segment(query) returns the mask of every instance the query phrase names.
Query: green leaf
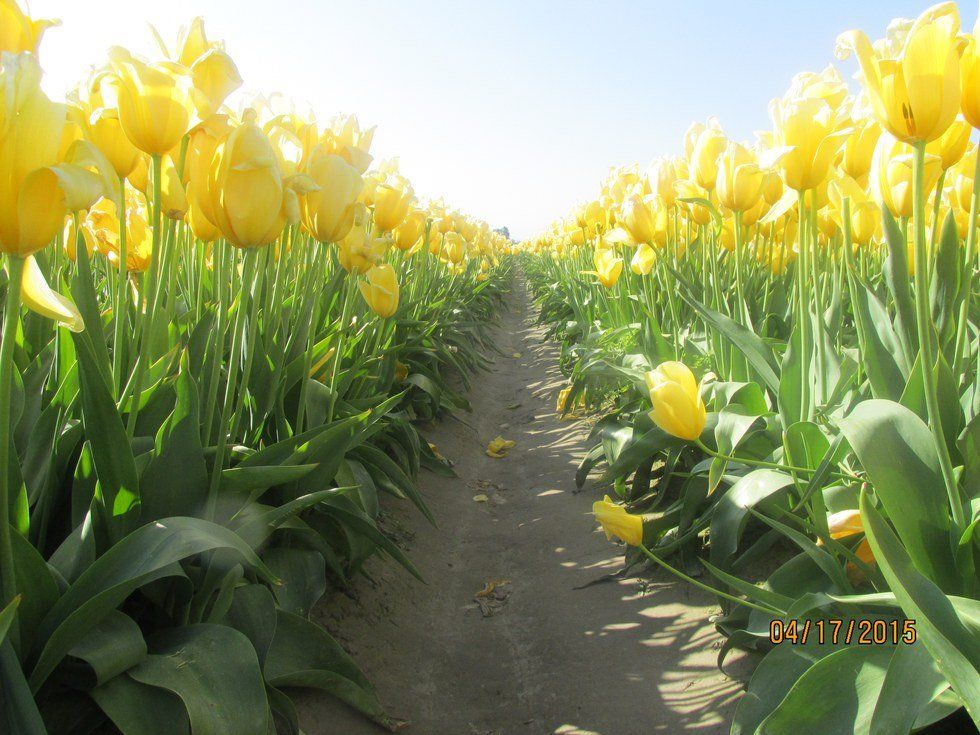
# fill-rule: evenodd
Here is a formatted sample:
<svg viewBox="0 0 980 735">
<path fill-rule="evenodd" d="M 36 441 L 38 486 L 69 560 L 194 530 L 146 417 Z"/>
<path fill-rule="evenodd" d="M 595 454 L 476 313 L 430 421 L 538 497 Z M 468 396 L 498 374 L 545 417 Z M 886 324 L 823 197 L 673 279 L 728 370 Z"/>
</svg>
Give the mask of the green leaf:
<svg viewBox="0 0 980 735">
<path fill-rule="evenodd" d="M 888 667 L 870 724 L 869 735 L 892 735 L 908 733 L 914 728 L 921 711 L 948 687 L 946 680 L 936 665 L 927 649 L 919 642 L 910 645 L 905 643 L 896 646 Z"/>
<path fill-rule="evenodd" d="M 170 735 L 190 735 L 190 725 L 185 707 L 178 697 L 167 690 L 143 684 L 124 674 L 114 678 L 90 692 L 92 698 L 124 735 L 159 735 L 164 732 Z"/>
<path fill-rule="evenodd" d="M 841 429 L 867 473 L 880 500 L 916 567 L 945 590 L 956 591 L 960 586 L 951 550 L 948 502 L 931 433 L 925 423 L 910 410 L 892 401 L 868 400 L 860 403 L 841 423 Z"/>
<path fill-rule="evenodd" d="M 221 625 L 200 624 L 162 631 L 149 640 L 151 652 L 141 664 L 130 671 L 129 676 L 138 682 L 172 692 L 180 698 L 186 708 L 193 735 L 268 735 L 269 708 L 262 674 L 255 651 L 247 637 L 235 629 Z"/>
<path fill-rule="evenodd" d="M 85 688 L 91 688 L 102 684 L 138 664 L 146 657 L 147 649 L 141 630 L 132 618 L 118 610 L 114 610 L 89 631 L 67 654 L 71 658 L 80 660 L 87 664 L 94 676 L 94 680 L 84 682 Z"/>
<path fill-rule="evenodd" d="M 324 559 L 318 551 L 296 548 L 271 548 L 263 556 L 263 560 L 283 582 L 275 590 L 276 599 L 281 609 L 308 618 L 314 606 L 325 593 L 327 584 Z"/>
<path fill-rule="evenodd" d="M 749 509 L 793 485 L 793 478 L 785 473 L 768 469 L 762 469 L 753 471 L 739 479 L 719 500 L 711 520 L 710 531 L 711 544 L 710 557 L 713 564 L 721 568 L 727 566 L 736 551 L 741 534 L 748 516 Z"/>
</svg>

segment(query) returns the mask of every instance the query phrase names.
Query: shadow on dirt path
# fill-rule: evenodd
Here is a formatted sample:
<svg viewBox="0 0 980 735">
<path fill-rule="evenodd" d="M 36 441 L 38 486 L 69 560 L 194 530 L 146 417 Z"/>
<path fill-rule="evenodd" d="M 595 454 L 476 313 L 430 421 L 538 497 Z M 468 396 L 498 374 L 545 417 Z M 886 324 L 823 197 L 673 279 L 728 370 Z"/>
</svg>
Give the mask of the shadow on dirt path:
<svg viewBox="0 0 980 735">
<path fill-rule="evenodd" d="M 429 582 L 422 586 L 394 563 L 377 561 L 367 565 L 371 580 L 359 579 L 352 598 L 337 592 L 318 607 L 314 616 L 334 633 L 372 680 L 389 714 L 412 722 L 406 732 L 419 735 L 644 735 L 651 733 L 723 733 L 741 687 L 718 671 L 714 662 L 722 641 L 706 619 L 717 610 L 710 597 L 658 571 L 645 579 L 611 581 L 575 589 L 622 567 L 621 548 L 607 541 L 590 516 L 596 490 L 575 491 L 574 473 L 584 449 L 587 426 L 559 419 L 553 407 L 562 382 L 555 345 L 544 342 L 523 284 L 518 276 L 494 337 L 500 351 L 490 372 L 475 376 L 469 397 L 474 413 L 446 419 L 425 434 L 454 465 L 459 478 L 439 478 L 423 471 L 422 491 L 439 524 L 435 529 L 410 507 L 387 508 L 386 527 L 402 537 L 410 557 Z M 308 735 L 375 735 L 383 731 L 324 695 L 309 692 L 300 699 L 300 720 Z M 486 444 L 499 434 L 518 443 L 505 459 L 486 456 Z M 492 581 L 509 581 L 481 600 L 494 614 L 485 618 L 475 594 Z"/>
</svg>

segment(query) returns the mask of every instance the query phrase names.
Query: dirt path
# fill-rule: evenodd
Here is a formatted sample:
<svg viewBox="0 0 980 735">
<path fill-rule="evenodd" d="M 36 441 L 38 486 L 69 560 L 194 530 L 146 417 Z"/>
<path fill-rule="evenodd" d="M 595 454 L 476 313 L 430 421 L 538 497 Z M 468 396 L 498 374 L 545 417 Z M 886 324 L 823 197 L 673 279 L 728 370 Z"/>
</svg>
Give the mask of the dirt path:
<svg viewBox="0 0 980 735">
<path fill-rule="evenodd" d="M 644 580 L 613 581 L 575 589 L 622 566 L 621 550 L 597 530 L 590 513 L 596 490 L 575 493 L 574 473 L 583 449 L 586 427 L 559 421 L 553 406 L 562 382 L 555 345 L 543 343 L 522 283 L 518 282 L 494 336 L 501 351 L 491 372 L 477 376 L 470 397 L 474 412 L 444 421 L 426 434 L 455 463 L 458 480 L 425 475 L 422 491 L 440 524 L 436 530 L 410 508 L 389 508 L 387 527 L 401 529 L 411 558 L 430 583 L 424 587 L 392 563 L 372 563 L 351 598 L 337 593 L 318 608 L 316 617 L 342 641 L 374 683 L 389 714 L 412 722 L 407 732 L 424 735 L 638 735 L 657 732 L 723 733 L 740 687 L 717 671 L 715 661 L 721 640 L 706 619 L 717 610 L 708 596 L 660 573 Z M 301 723 L 309 735 L 377 735 L 378 729 L 324 696 L 310 694 L 301 701 Z M 510 580 L 501 590 L 509 595 L 492 617 L 484 617 L 473 596 L 491 580 Z M 486 456 L 486 443 L 500 433 L 518 445 L 504 460 Z M 472 500 L 478 494 L 488 495 L 488 503 Z"/>
</svg>

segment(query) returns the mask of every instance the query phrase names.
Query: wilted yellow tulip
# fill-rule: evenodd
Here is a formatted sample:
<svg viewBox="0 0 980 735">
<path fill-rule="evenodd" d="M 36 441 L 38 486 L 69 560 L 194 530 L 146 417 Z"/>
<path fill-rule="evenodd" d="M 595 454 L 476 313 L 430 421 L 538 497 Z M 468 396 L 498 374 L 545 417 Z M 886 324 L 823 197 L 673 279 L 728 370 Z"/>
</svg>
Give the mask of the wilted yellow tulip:
<svg viewBox="0 0 980 735">
<path fill-rule="evenodd" d="M 84 331 L 84 322 L 78 309 L 69 299 L 52 290 L 46 281 L 34 257 L 29 255 L 22 270 L 21 287 L 21 297 L 23 305 L 42 316 L 53 320 L 67 327 L 70 331 L 79 332 Z"/>
<path fill-rule="evenodd" d="M 676 437 L 691 441 L 699 438 L 706 422 L 706 409 L 699 392 L 699 387 L 691 371 L 683 363 L 675 361 L 666 361 L 644 375 L 653 409 L 650 413 L 651 419 L 664 431 Z"/>
<path fill-rule="evenodd" d="M 656 260 L 656 252 L 651 246 L 645 243 L 640 243 L 637 247 L 630 265 L 632 271 L 638 275 L 646 275 L 650 273 Z"/>
<path fill-rule="evenodd" d="M 870 186 L 872 193 L 882 205 L 887 206 L 894 217 L 911 217 L 913 213 L 913 174 L 912 169 L 914 154 L 910 145 L 899 140 L 888 134 L 883 134 L 879 140 L 873 159 Z M 938 156 L 926 154 L 924 164 L 924 184 L 926 192 L 933 191 L 941 173 L 941 162 Z"/>
<path fill-rule="evenodd" d="M 904 39 L 896 39 L 891 43 L 880 43 L 873 47 L 862 31 L 850 31 L 838 37 L 836 52 L 839 59 L 846 59 L 852 50 L 857 56 L 864 85 L 877 119 L 892 135 L 905 143 L 928 142 L 939 138 L 952 123 L 960 108 L 960 57 L 966 42 L 959 34 L 960 22 L 955 2 L 944 2 L 927 9 L 913 24 Z"/>
<path fill-rule="evenodd" d="M 307 231 L 320 242 L 331 243 L 341 242 L 351 231 L 355 218 L 357 198 L 363 186 L 363 181 L 357 169 L 338 155 L 314 153 L 308 168 L 310 177 L 320 189 L 306 195 L 301 205 L 303 224 Z"/>
<path fill-rule="evenodd" d="M 643 541 L 643 522 L 641 516 L 628 513 L 624 507 L 613 502 L 607 494 L 603 500 L 594 502 L 593 507 L 593 513 L 596 520 L 601 526 L 608 541 L 614 537 L 621 540 L 631 546 L 640 546 Z"/>
<path fill-rule="evenodd" d="M 51 102 L 40 89 L 41 70 L 35 57 L 28 53 L 3 55 L 0 66 L 0 158 L 0 252 L 22 256 L 32 254 L 47 245 L 63 227 L 67 213 L 89 207 L 99 195 L 90 196 L 88 188 L 94 175 L 82 168 L 58 162 L 58 155 L 66 119 L 66 106 Z"/>
<path fill-rule="evenodd" d="M 718 197 L 721 204 L 733 212 L 743 212 L 753 207 L 761 199 L 764 174 L 751 152 L 741 144 L 730 142 L 718 160 L 718 172 L 716 184 Z"/>
<path fill-rule="evenodd" d="M 406 217 L 414 195 L 412 188 L 405 179 L 399 176 L 392 176 L 378 186 L 374 193 L 374 224 L 381 232 L 390 232 L 400 225 Z"/>
<path fill-rule="evenodd" d="M 36 55 L 43 35 L 47 28 L 58 25 L 60 21 L 50 20 L 33 20 L 21 10 L 17 0 L 0 0 L 0 51 L 15 54 L 30 52 Z"/>
<path fill-rule="evenodd" d="M 485 453 L 492 458 L 503 458 L 516 446 L 516 442 L 512 440 L 505 440 L 502 436 L 498 436 L 489 442 Z"/>
<path fill-rule="evenodd" d="M 381 318 L 391 317 L 397 310 L 399 299 L 399 286 L 394 268 L 389 264 L 382 264 L 373 267 L 368 270 L 365 276 L 366 280 L 358 281 L 358 286 L 363 298 L 371 310 Z"/>
<path fill-rule="evenodd" d="M 117 92 L 119 119 L 125 134 L 137 148 L 152 155 L 162 155 L 175 149 L 196 120 L 196 109 L 193 99 L 193 81 L 187 68 L 172 62 L 145 63 L 123 48 L 113 47 L 110 51 L 110 66 L 118 79 Z"/>
</svg>

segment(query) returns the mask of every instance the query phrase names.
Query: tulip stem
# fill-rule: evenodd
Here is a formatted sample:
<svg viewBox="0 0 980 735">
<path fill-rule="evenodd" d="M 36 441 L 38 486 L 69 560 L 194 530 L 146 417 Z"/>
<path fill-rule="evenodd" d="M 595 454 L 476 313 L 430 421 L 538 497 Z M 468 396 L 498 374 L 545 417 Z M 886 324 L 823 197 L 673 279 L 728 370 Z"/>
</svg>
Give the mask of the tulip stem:
<svg viewBox="0 0 980 735">
<path fill-rule="evenodd" d="M 977 218 L 980 205 L 980 150 L 975 153 L 975 162 L 971 203 L 968 219 L 968 225 L 962 281 L 962 299 L 959 310 L 952 365 L 954 376 L 958 381 L 960 377 L 959 364 L 961 360 L 966 343 L 966 337 L 975 254 L 976 242 Z"/>
<path fill-rule="evenodd" d="M 356 276 L 353 271 L 348 271 L 345 277 L 344 291 L 337 347 L 333 360 L 329 387 L 330 395 L 328 409 L 325 423 L 330 423 L 333 419 L 337 398 L 337 379 L 346 343 L 346 338 L 350 316 L 350 305 L 352 301 L 352 295 L 356 282 Z"/>
<path fill-rule="evenodd" d="M 125 176 L 120 176 L 120 201 L 117 207 L 119 256 L 118 267 L 118 277 L 114 325 L 113 348 L 113 375 L 117 397 L 121 397 L 124 386 L 123 370 L 124 338 L 125 325 L 128 320 L 128 252 L 126 218 L 126 180 Z M 83 239 L 82 246 L 86 246 Z"/>
<path fill-rule="evenodd" d="M 929 260 L 925 223 L 925 213 L 926 207 L 924 177 L 926 142 L 916 142 L 914 146 L 913 171 L 913 202 L 915 281 L 915 299 L 917 328 L 920 351 L 919 359 L 926 402 L 928 422 L 932 434 L 949 500 L 955 539 L 966 526 L 962 502 L 960 498 L 944 433 L 938 399 L 938 392 L 935 373 L 936 358 L 933 352 L 932 323 L 928 286 Z"/>
<path fill-rule="evenodd" d="M 688 583 L 705 591 L 730 601 L 773 616 L 782 617 L 785 613 L 773 607 L 756 603 L 724 592 L 701 582 L 680 571 L 650 551 L 642 542 L 638 547 L 648 558 Z"/>
<path fill-rule="evenodd" d="M 818 471 L 813 469 L 758 460 L 748 458 L 736 457 L 723 454 L 712 449 L 703 443 L 699 438 L 693 441 L 700 449 L 710 456 L 730 462 L 740 463 L 746 465 L 779 470 L 792 473 L 813 475 Z M 859 480 L 860 478 L 842 473 L 836 472 L 830 472 L 831 475 L 838 478 L 850 480 Z"/>
<path fill-rule="evenodd" d="M 7 254 L 7 271 L 8 279 L 3 321 L 3 331 L 0 337 L 0 428 L 3 432 L 0 442 L 0 595 L 0 607 L 5 606 L 16 594 L 16 582 L 12 546 L 10 515 L 11 474 L 10 469 L 12 463 L 17 461 L 16 455 L 11 458 L 14 428 L 11 424 L 11 402 L 14 364 L 13 359 L 20 310 L 22 276 L 26 261 L 23 257 Z"/>
</svg>

